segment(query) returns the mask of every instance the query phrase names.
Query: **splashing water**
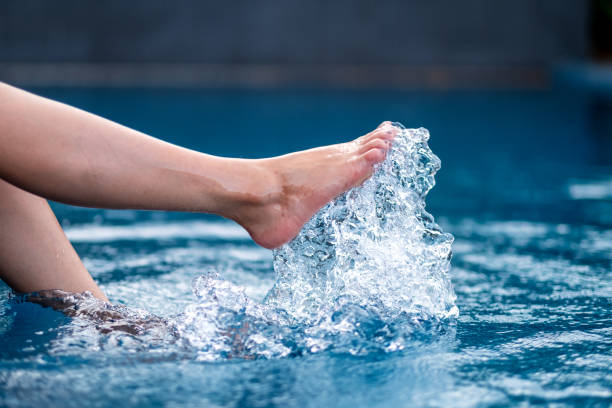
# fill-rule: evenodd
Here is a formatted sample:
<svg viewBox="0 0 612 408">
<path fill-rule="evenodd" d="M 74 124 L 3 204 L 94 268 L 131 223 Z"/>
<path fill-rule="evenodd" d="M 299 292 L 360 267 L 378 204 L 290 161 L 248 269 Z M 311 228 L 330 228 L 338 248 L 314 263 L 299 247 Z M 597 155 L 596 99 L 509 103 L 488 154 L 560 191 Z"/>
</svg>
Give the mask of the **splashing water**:
<svg viewBox="0 0 612 408">
<path fill-rule="evenodd" d="M 344 304 L 354 304 L 391 317 L 404 313 L 426 317 L 441 317 L 456 313 L 453 291 L 447 276 L 453 237 L 449 234 L 444 234 L 425 210 L 424 197 L 434 184 L 434 173 L 440 168 L 440 161 L 426 145 L 429 135 L 426 129 L 405 129 L 400 124 L 396 124 L 401 130 L 388 157 L 369 180 L 328 204 L 309 221 L 295 239 L 274 252 L 274 268 L 278 276 L 277 283 L 266 299 L 266 303 L 285 310 L 298 322 L 311 324 L 331 314 Z"/>
<path fill-rule="evenodd" d="M 214 273 L 195 279 L 194 290 L 200 302 L 189 307 L 176 325 L 183 339 L 200 350 L 199 357 L 206 360 L 230 356 L 269 357 L 331 349 L 335 351 L 361 354 L 376 350 L 391 351 L 404 348 L 407 339 L 458 315 L 454 293 L 448 275 L 453 237 L 442 231 L 425 209 L 425 196 L 434 185 L 434 174 L 440 167 L 440 161 L 427 146 L 429 135 L 427 129 L 405 129 L 400 123 L 393 123 L 400 129 L 386 160 L 377 167 L 373 176 L 362 185 L 352 189 L 331 202 L 316 213 L 291 242 L 274 251 L 274 264 L 277 280 L 262 304 L 249 299 L 241 288 L 221 279 Z"/>
</svg>

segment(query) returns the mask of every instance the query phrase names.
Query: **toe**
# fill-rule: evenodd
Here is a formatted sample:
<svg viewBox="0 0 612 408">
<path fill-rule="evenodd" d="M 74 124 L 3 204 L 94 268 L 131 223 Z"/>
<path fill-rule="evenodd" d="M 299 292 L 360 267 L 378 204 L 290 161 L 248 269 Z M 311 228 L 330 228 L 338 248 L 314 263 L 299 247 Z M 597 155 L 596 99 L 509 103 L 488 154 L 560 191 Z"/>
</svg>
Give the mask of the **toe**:
<svg viewBox="0 0 612 408">
<path fill-rule="evenodd" d="M 377 163 L 382 162 L 385 158 L 387 153 L 387 149 L 378 148 L 374 148 L 365 152 L 362 156 L 366 163 L 371 166 Z"/>
<path fill-rule="evenodd" d="M 378 139 L 393 140 L 396 135 L 398 131 L 396 127 L 390 126 L 384 126 L 386 127 L 381 127 L 357 139 L 358 143 L 363 145 L 369 142 L 374 139 Z"/>
<path fill-rule="evenodd" d="M 365 153 L 370 150 L 379 149 L 385 152 L 390 148 L 391 142 L 388 140 L 380 138 L 375 138 L 360 146 L 359 152 L 360 154 Z"/>
<path fill-rule="evenodd" d="M 353 186 L 362 184 L 365 180 L 371 177 L 374 171 L 375 164 L 382 162 L 386 156 L 386 150 L 377 148 L 369 150 L 358 157 L 357 161 L 358 165 L 356 169 L 356 180 L 353 185 Z"/>
<path fill-rule="evenodd" d="M 393 140 L 397 134 L 397 128 L 391 126 L 378 129 L 373 132 L 361 137 L 358 143 L 363 145 L 367 144 L 371 141 L 376 139 L 389 140 Z"/>
</svg>

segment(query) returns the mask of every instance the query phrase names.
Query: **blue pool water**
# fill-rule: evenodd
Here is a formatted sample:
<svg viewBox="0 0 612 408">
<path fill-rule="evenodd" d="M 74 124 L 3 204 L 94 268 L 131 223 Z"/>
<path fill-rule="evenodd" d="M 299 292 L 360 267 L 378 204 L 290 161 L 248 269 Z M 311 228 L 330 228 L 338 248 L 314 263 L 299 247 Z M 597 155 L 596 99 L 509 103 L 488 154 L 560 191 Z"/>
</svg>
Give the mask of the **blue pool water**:
<svg viewBox="0 0 612 408">
<path fill-rule="evenodd" d="M 239 227 L 215 217 L 190 214 L 86 209 L 53 204 L 53 208 L 85 264 L 123 316 L 119 322 L 67 317 L 61 313 L 17 298 L 0 281 L 0 406 L 145 406 L 366 407 L 551 405 L 556 406 L 610 406 L 612 399 L 612 113 L 612 101 L 605 96 L 560 90 L 533 92 L 422 92 L 94 90 L 44 89 L 39 93 L 73 104 L 177 144 L 224 156 L 261 157 L 352 139 L 386 119 L 397 120 L 412 128 L 424 126 L 432 133 L 429 145 L 443 163 L 427 199 L 427 209 L 445 231 L 455 235 L 450 273 L 459 314 L 456 318 L 416 322 L 398 348 L 355 348 L 352 341 L 382 330 L 359 311 L 350 313 L 357 335 L 338 348 L 319 343 L 283 344 L 281 338 L 296 338 L 297 327 L 280 328 L 249 319 L 249 325 L 235 325 L 249 307 L 242 295 L 226 288 L 242 288 L 252 304 L 259 305 L 275 282 L 272 252 L 256 247 Z M 202 300 L 213 275 L 218 298 L 230 305 L 218 321 L 231 323 L 229 352 L 207 353 L 206 332 L 211 329 Z M 108 329 L 123 322 L 137 328 L 138 334 Z M 262 341 L 278 335 L 285 350 Z M 181 332 L 173 323 L 186 321 L 191 318 Z"/>
</svg>

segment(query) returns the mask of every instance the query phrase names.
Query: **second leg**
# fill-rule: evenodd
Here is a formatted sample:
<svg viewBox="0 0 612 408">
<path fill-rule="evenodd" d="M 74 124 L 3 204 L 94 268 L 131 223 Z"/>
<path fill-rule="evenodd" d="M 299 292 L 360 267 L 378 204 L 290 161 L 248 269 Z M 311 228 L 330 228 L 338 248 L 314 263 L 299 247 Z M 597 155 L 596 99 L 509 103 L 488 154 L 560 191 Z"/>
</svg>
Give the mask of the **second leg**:
<svg viewBox="0 0 612 408">
<path fill-rule="evenodd" d="M 78 293 L 89 291 L 95 296 L 103 300 L 108 300 L 88 272 L 68 240 L 46 200 L 16 187 L 0 178 L 0 224 L 3 228 L 0 232 L 0 277 L 15 290 L 26 293 L 40 290 L 57 289 Z"/>
</svg>

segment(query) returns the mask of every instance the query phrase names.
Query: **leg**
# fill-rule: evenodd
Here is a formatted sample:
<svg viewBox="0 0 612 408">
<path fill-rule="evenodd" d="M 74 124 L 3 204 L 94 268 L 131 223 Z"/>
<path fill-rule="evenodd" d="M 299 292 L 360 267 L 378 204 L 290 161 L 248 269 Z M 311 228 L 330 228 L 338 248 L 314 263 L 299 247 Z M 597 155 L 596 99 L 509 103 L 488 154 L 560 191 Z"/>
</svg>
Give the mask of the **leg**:
<svg viewBox="0 0 612 408">
<path fill-rule="evenodd" d="M 65 235 L 48 204 L 44 199 L 24 191 L 0 179 L 0 223 L 2 230 L 0 237 L 0 277 L 16 290 L 22 292 L 30 292 L 47 289 L 60 289 L 77 293 L 88 291 L 100 299 L 107 300 L 87 271 Z"/>
<path fill-rule="evenodd" d="M 0 83 L 0 177 L 25 190 L 46 198 L 70 204 L 109 208 L 126 208 L 204 212 L 217 214 L 235 221 L 244 227 L 258 244 L 268 248 L 280 246 L 295 236 L 303 224 L 323 205 L 338 195 L 369 177 L 375 164 L 383 160 L 397 129 L 385 123 L 366 135 L 351 142 L 308 150 L 274 158 L 253 160 L 216 157 L 175 146 L 78 109 L 34 95 Z"/>
<path fill-rule="evenodd" d="M 234 220 L 244 227 L 258 244 L 268 248 L 278 247 L 293 238 L 308 219 L 327 202 L 371 176 L 374 165 L 384 159 L 397 129 L 386 123 L 364 136 L 349 142 L 267 159 L 248 160 L 216 157 L 175 146 L 78 109 L 34 95 L 0 83 L 0 180 L 4 180 L 1 193 L 3 215 L 0 254 L 2 277 L 16 290 L 58 289 L 75 292 L 89 290 L 99 297 L 104 297 L 78 259 L 44 200 L 20 191 L 15 186 L 39 196 L 70 204 L 97 207 L 209 212 Z M 29 221 L 22 225 L 20 219 Z"/>
</svg>

